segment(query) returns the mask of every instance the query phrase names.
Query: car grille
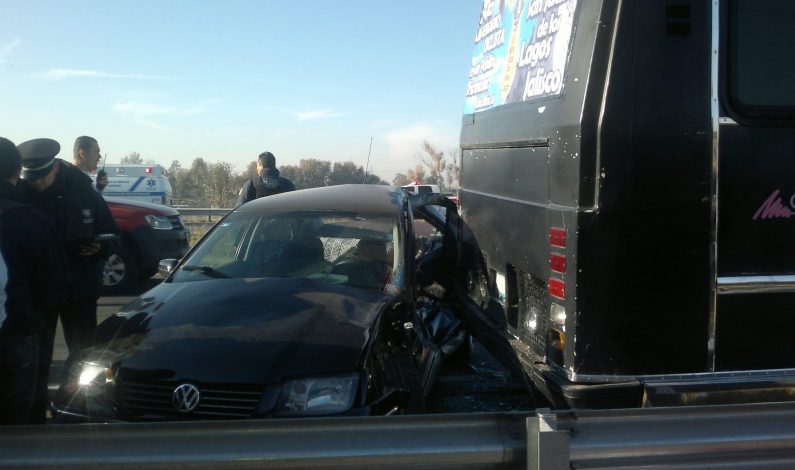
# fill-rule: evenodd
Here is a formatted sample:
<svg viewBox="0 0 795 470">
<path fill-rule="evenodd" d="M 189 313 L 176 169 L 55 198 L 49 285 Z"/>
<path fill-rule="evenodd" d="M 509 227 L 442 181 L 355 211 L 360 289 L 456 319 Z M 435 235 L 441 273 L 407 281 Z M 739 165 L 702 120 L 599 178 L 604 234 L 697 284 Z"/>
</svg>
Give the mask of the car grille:
<svg viewBox="0 0 795 470">
<path fill-rule="evenodd" d="M 200 401 L 196 409 L 188 413 L 182 413 L 176 410 L 172 403 L 172 393 L 182 383 L 154 382 L 131 382 L 125 381 L 121 383 L 120 396 L 120 401 L 125 414 L 130 418 L 151 419 L 170 419 L 177 418 L 223 419 L 246 418 L 250 417 L 255 413 L 263 390 L 263 386 L 237 386 L 215 385 L 205 386 L 197 385 L 200 392 Z"/>
</svg>

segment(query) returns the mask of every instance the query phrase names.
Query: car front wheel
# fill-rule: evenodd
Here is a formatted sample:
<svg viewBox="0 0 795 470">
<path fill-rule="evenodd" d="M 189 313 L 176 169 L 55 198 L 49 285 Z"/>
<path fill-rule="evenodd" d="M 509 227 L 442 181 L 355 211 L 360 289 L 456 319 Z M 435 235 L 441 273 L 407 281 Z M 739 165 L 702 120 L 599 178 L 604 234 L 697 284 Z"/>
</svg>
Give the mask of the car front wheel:
<svg viewBox="0 0 795 470">
<path fill-rule="evenodd" d="M 106 294 L 116 294 L 124 292 L 133 287 L 139 278 L 137 266 L 134 258 L 128 248 L 124 246 L 119 246 L 107 259 L 103 271 L 103 292 Z"/>
</svg>

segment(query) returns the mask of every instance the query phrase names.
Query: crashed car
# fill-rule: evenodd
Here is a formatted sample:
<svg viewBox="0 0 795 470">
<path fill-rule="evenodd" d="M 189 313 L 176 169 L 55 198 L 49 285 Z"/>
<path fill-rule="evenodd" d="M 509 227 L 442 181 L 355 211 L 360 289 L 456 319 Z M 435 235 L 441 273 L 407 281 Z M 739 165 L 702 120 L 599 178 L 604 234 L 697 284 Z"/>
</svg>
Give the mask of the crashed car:
<svg viewBox="0 0 795 470">
<path fill-rule="evenodd" d="M 138 421 L 255 418 L 338 415 L 383 415 L 421 411 L 443 359 L 459 348 L 465 337 L 450 290 L 454 283 L 465 283 L 466 273 L 461 269 L 456 206 L 442 195 L 411 195 L 396 187 L 369 185 L 344 185 L 303 190 L 257 199 L 236 209 L 215 225 L 182 260 L 165 260 L 160 264 L 168 278 L 98 326 L 95 347 L 70 356 L 65 376 L 51 407 L 57 421 Z"/>
</svg>

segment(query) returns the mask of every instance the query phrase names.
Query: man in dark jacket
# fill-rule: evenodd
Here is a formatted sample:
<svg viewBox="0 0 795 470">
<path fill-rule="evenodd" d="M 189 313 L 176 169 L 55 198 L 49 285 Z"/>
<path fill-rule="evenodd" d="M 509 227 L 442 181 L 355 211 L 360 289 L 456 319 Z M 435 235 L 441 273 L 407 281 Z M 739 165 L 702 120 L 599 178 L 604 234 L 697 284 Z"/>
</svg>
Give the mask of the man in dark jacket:
<svg viewBox="0 0 795 470">
<path fill-rule="evenodd" d="M 270 152 L 265 151 L 259 155 L 256 163 L 257 174 L 244 184 L 240 191 L 236 204 L 238 206 L 255 199 L 266 196 L 295 190 L 295 187 L 291 181 L 279 176 L 279 171 L 276 167 L 275 156 Z"/>
<path fill-rule="evenodd" d="M 96 172 L 96 180 L 95 187 L 101 194 L 108 183 L 108 176 L 104 169 L 97 171 L 99 162 L 101 159 L 100 148 L 98 142 L 95 138 L 88 136 L 79 136 L 75 141 L 73 155 L 73 164 L 85 173 L 90 175 L 91 173 Z"/>
<path fill-rule="evenodd" d="M 95 331 L 97 323 L 97 302 L 102 285 L 104 265 L 107 257 L 114 250 L 115 242 L 111 240 L 100 240 L 99 235 L 112 234 L 118 235 L 119 231 L 108 207 L 101 195 L 93 188 L 91 179 L 71 163 L 54 157 L 60 150 L 60 145 L 52 139 L 35 139 L 19 144 L 23 167 L 21 176 L 25 183 L 25 193 L 32 205 L 55 220 L 57 237 L 66 255 L 67 267 L 71 279 L 70 296 L 59 311 L 65 339 L 71 356 L 77 360 L 82 350 L 93 345 Z M 45 332 L 42 336 L 40 367 L 49 367 L 57 318 L 46 318 L 45 323 Z M 40 391 L 34 410 L 42 411 Z M 46 407 L 46 387 L 44 401 Z"/>
<path fill-rule="evenodd" d="M 6 316 L 0 323 L 0 375 L 2 382 L 0 389 L 0 424 L 24 424 L 29 422 L 37 387 L 39 351 L 39 332 L 47 312 L 55 312 L 68 294 L 68 276 L 52 223 L 44 214 L 21 202 L 22 198 L 17 186 L 21 168 L 21 158 L 17 147 L 8 139 L 0 138 L 0 253 L 7 270 L 7 282 L 2 286 L 5 297 L 3 304 Z M 45 374 L 43 388 L 47 390 L 47 378 Z"/>
</svg>

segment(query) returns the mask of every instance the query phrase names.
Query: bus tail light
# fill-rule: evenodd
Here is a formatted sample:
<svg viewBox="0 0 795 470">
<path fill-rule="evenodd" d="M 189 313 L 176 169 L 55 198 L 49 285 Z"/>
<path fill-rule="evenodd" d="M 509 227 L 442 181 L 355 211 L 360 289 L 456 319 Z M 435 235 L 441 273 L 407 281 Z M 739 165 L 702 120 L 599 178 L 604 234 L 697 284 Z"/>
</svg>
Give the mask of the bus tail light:
<svg viewBox="0 0 795 470">
<path fill-rule="evenodd" d="M 566 248 L 566 230 L 563 228 L 555 227 L 551 227 L 549 231 L 549 242 L 552 246 L 560 248 Z"/>
<path fill-rule="evenodd" d="M 565 300 L 565 284 L 561 279 L 550 278 L 548 281 L 548 290 L 549 294 L 553 296 L 562 300 Z"/>
<path fill-rule="evenodd" d="M 566 269 L 566 259 L 564 255 L 557 253 L 552 253 L 549 257 L 549 263 L 550 269 L 554 272 L 561 273 L 565 273 Z"/>
</svg>

